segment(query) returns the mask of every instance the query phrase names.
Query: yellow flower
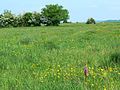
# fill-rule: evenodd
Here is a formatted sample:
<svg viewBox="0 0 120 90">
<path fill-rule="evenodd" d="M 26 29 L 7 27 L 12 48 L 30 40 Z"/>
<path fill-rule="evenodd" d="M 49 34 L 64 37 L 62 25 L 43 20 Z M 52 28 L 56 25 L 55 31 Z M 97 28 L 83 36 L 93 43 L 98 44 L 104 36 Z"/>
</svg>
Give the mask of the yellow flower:
<svg viewBox="0 0 120 90">
<path fill-rule="evenodd" d="M 101 68 L 100 70 L 103 72 L 105 70 Z"/>
<path fill-rule="evenodd" d="M 32 64 L 32 68 L 35 68 L 36 66 L 36 64 Z"/>
<path fill-rule="evenodd" d="M 45 74 L 44 77 L 47 77 L 47 74 Z"/>
<path fill-rule="evenodd" d="M 94 70 L 94 67 L 92 67 L 92 70 Z"/>
<path fill-rule="evenodd" d="M 57 66 L 60 67 L 60 65 Z"/>
<path fill-rule="evenodd" d="M 41 80 L 41 83 L 43 83 L 43 80 Z"/>
<path fill-rule="evenodd" d="M 56 73 L 54 73 L 54 76 L 56 76 Z"/>
<path fill-rule="evenodd" d="M 104 85 L 104 90 L 107 90 L 105 86 Z"/>
<path fill-rule="evenodd" d="M 72 72 L 76 71 L 74 69 L 74 68 L 71 67 L 70 70 Z"/>
<path fill-rule="evenodd" d="M 94 71 L 92 69 L 90 72 L 91 75 L 94 75 Z"/>
<path fill-rule="evenodd" d="M 72 66 L 71 69 L 72 70 L 73 70 Z"/>
<path fill-rule="evenodd" d="M 91 69 L 91 67 L 88 67 L 88 69 Z"/>
<path fill-rule="evenodd" d="M 95 78 L 95 76 L 92 77 Z"/>
<path fill-rule="evenodd" d="M 94 84 L 90 84 L 93 86 L 94 86 Z"/>
<path fill-rule="evenodd" d="M 109 70 L 111 72 L 114 70 L 110 67 Z"/>
<path fill-rule="evenodd" d="M 104 72 L 103 75 L 105 77 L 107 77 L 107 72 Z"/>
<path fill-rule="evenodd" d="M 56 76 L 59 78 L 60 78 L 60 76 Z"/>
<path fill-rule="evenodd" d="M 59 75 L 62 73 L 57 73 Z"/>
<path fill-rule="evenodd" d="M 57 71 L 58 72 L 60 72 L 59 68 Z"/>
</svg>

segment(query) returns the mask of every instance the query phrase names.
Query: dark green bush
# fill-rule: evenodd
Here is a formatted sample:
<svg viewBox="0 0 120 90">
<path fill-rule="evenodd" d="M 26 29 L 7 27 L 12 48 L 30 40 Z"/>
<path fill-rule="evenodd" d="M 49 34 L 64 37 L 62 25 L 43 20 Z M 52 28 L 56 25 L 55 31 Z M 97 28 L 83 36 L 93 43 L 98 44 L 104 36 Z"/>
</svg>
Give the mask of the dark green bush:
<svg viewBox="0 0 120 90">
<path fill-rule="evenodd" d="M 51 50 L 60 48 L 52 42 L 46 42 L 44 45 L 45 49 Z"/>
<path fill-rule="evenodd" d="M 120 64 L 120 52 L 116 52 L 110 55 L 110 63 L 113 64 Z"/>
<path fill-rule="evenodd" d="M 19 43 L 22 45 L 27 45 L 31 43 L 32 42 L 31 38 L 26 38 L 28 37 L 21 39 Z"/>
<path fill-rule="evenodd" d="M 87 24 L 96 24 L 95 20 L 93 18 L 89 18 L 86 23 Z"/>
<path fill-rule="evenodd" d="M 112 66 L 110 67 L 119 66 L 120 64 L 120 52 L 117 52 L 117 51 L 113 53 L 110 53 L 109 58 L 107 57 L 103 60 L 100 66 L 101 67 L 107 67 Z"/>
</svg>

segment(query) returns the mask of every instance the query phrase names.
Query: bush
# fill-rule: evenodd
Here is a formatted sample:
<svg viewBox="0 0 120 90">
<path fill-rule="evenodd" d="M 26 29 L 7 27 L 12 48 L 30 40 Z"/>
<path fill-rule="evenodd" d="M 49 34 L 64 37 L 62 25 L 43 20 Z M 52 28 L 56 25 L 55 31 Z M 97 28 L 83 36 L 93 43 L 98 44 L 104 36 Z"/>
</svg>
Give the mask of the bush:
<svg viewBox="0 0 120 90">
<path fill-rule="evenodd" d="M 89 18 L 86 23 L 87 24 L 96 24 L 95 20 L 93 18 Z"/>
<path fill-rule="evenodd" d="M 40 26 L 41 24 L 41 22 L 40 17 L 41 19 L 41 14 L 36 12 L 32 13 L 33 12 L 26 12 L 25 14 L 16 16 L 11 13 L 12 12 L 7 10 L 5 11 L 4 12 L 4 13 L 0 15 L 0 27 L 15 27 L 30 26 Z"/>
<path fill-rule="evenodd" d="M 10 12 L 12 11 L 6 10 L 5 10 L 3 14 L 0 15 L 0 27 L 11 27 L 16 23 L 13 23 L 17 20 L 14 20 L 15 16 Z"/>
<path fill-rule="evenodd" d="M 25 24 L 22 25 L 27 26 L 31 26 L 32 22 L 32 13 L 30 12 L 26 12 L 28 13 L 23 14 L 22 19 L 23 19 L 23 23 Z"/>
<path fill-rule="evenodd" d="M 116 52 L 112 54 L 111 53 L 110 59 L 110 63 L 116 64 L 120 64 L 120 52 Z"/>
<path fill-rule="evenodd" d="M 110 67 L 119 66 L 120 64 L 120 52 L 116 51 L 118 52 L 114 52 L 110 53 L 109 58 L 107 56 L 107 59 L 103 60 L 101 66 L 104 67 L 102 66 L 106 67 L 104 66 L 108 67 L 112 66 Z"/>
</svg>

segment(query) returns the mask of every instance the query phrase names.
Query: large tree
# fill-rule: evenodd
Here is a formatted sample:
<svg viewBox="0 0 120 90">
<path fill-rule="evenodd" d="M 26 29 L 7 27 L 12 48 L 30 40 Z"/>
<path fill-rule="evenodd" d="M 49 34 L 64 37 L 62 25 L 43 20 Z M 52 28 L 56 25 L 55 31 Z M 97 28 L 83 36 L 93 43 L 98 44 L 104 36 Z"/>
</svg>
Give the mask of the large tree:
<svg viewBox="0 0 120 90">
<path fill-rule="evenodd" d="M 69 15 L 67 14 L 69 14 L 68 10 L 63 8 L 63 6 L 59 6 L 58 4 L 52 5 L 54 4 L 49 4 L 51 5 L 46 5 L 46 7 L 42 9 L 41 13 L 43 17 L 44 17 L 46 21 L 46 25 L 48 26 L 52 25 L 55 26 L 59 25 L 61 21 L 66 22 L 67 22 L 67 19 L 69 19 Z"/>
</svg>

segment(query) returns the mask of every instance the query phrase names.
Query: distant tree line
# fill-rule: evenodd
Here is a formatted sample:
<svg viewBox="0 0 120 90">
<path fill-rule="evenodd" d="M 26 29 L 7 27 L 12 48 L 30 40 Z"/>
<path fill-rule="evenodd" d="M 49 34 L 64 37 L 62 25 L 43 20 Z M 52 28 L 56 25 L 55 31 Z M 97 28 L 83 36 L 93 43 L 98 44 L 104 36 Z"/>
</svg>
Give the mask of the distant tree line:
<svg viewBox="0 0 120 90">
<path fill-rule="evenodd" d="M 68 10 L 63 8 L 64 7 L 57 4 L 53 5 L 55 4 L 49 4 L 51 5 L 46 5 L 45 7 L 41 9 L 41 12 L 27 12 L 23 14 L 16 15 L 11 12 L 12 11 L 6 10 L 1 14 L 0 15 L 0 28 L 3 27 L 24 27 L 37 26 L 41 26 L 42 24 L 48 26 L 58 26 L 61 22 L 66 23 L 67 23 L 67 21 L 69 18 L 69 14 Z M 89 18 L 86 23 L 87 24 L 96 24 L 95 20 L 93 18 Z"/>
<path fill-rule="evenodd" d="M 69 14 L 68 10 L 63 8 L 64 7 L 57 4 L 53 5 L 55 4 L 49 4 L 51 5 L 47 5 L 40 11 L 42 12 L 27 12 L 23 14 L 18 15 L 12 14 L 12 12 L 8 10 L 5 10 L 4 13 L 0 14 L 0 27 L 20 27 L 35 26 L 41 26 L 41 24 L 43 24 L 47 26 L 57 26 L 61 23 L 60 22 L 66 23 L 69 18 Z"/>
</svg>

